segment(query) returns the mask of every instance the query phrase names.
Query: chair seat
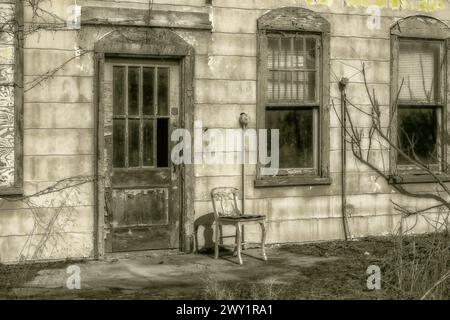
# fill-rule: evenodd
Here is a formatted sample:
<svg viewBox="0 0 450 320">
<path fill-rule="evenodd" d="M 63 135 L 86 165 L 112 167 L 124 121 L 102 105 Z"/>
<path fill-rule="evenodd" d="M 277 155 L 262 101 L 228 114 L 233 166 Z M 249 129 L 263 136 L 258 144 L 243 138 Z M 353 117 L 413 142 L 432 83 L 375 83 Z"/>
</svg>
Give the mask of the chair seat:
<svg viewBox="0 0 450 320">
<path fill-rule="evenodd" d="M 232 216 L 223 216 L 219 217 L 219 220 L 233 221 L 246 220 L 260 220 L 265 219 L 265 215 L 256 215 L 244 214 L 246 215 Z"/>
</svg>

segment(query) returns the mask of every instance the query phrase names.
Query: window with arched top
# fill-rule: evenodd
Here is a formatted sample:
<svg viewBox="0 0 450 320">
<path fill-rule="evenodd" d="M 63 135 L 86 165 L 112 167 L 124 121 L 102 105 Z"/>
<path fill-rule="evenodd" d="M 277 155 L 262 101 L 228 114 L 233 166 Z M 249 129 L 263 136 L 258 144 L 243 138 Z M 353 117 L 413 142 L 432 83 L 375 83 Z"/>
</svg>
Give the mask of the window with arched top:
<svg viewBox="0 0 450 320">
<path fill-rule="evenodd" d="M 270 11 L 258 19 L 258 45 L 259 49 L 258 66 L 257 125 L 259 129 L 279 129 L 279 166 L 278 175 L 269 177 L 262 174 L 259 166 L 255 186 L 329 184 L 329 57 L 330 25 L 327 20 L 311 10 L 297 7 L 286 7 Z"/>
<path fill-rule="evenodd" d="M 446 138 L 448 126 L 447 121 L 448 99 L 448 53 L 450 33 L 450 28 L 444 23 L 433 17 L 419 15 L 405 18 L 396 22 L 391 28 L 391 125 L 392 141 L 396 143 L 397 148 L 391 148 L 391 170 L 393 175 L 402 178 L 395 181 L 407 182 L 412 179 L 416 181 L 427 180 L 428 172 L 415 163 L 411 159 L 417 160 L 436 174 L 447 173 L 447 155 Z"/>
</svg>

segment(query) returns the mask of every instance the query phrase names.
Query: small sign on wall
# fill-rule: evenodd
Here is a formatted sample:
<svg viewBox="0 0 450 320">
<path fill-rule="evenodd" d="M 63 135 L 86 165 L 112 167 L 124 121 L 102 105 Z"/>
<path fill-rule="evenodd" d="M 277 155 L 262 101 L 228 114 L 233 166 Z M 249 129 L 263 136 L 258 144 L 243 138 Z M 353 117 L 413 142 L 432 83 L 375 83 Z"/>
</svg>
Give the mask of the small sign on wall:
<svg viewBox="0 0 450 320">
<path fill-rule="evenodd" d="M 67 13 L 68 11 L 69 15 L 67 18 L 66 23 L 68 29 L 72 29 L 79 30 L 81 25 L 81 6 L 75 4 L 73 5 L 72 5 L 67 8 Z"/>
</svg>

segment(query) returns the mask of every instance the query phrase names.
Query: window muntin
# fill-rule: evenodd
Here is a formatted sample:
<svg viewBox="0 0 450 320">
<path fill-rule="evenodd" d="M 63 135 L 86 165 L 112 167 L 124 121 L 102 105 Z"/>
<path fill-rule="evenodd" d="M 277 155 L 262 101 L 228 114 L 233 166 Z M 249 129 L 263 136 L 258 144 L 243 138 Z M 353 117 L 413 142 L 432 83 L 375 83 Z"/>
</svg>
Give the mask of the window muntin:
<svg viewBox="0 0 450 320">
<path fill-rule="evenodd" d="M 320 36 L 312 34 L 298 33 L 285 33 L 281 34 L 267 34 L 267 58 L 266 67 L 267 71 L 265 115 L 265 128 L 270 129 L 280 129 L 279 154 L 279 162 L 280 168 L 279 175 L 294 174 L 318 175 L 319 125 L 319 111 L 320 103 L 318 86 L 320 73 L 319 45 Z"/>
<path fill-rule="evenodd" d="M 113 165 L 114 169 L 135 168 L 168 167 L 169 151 L 169 143 L 168 139 L 169 121 L 168 109 L 169 101 L 169 67 L 139 65 L 113 65 Z"/>
<path fill-rule="evenodd" d="M 442 155 L 443 149 L 440 142 L 440 137 L 442 133 L 443 100 L 442 95 L 443 71 L 443 41 L 435 40 L 399 39 L 398 66 L 398 78 L 397 129 L 398 145 L 400 149 L 412 159 L 418 159 L 433 170 L 440 171 L 442 166 Z M 405 158 L 400 153 L 397 157 L 397 165 L 400 170 L 406 170 L 417 169 Z"/>
</svg>

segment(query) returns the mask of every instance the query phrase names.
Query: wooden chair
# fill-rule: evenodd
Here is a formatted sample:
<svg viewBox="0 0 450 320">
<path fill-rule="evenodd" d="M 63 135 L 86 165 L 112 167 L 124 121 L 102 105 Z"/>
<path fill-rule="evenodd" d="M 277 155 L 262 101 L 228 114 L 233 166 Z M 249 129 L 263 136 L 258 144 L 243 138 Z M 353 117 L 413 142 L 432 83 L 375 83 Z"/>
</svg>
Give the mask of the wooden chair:
<svg viewBox="0 0 450 320">
<path fill-rule="evenodd" d="M 239 262 L 242 266 L 241 248 L 245 243 L 242 238 L 242 226 L 250 224 L 259 224 L 261 228 L 261 244 L 263 260 L 267 260 L 265 249 L 266 228 L 265 227 L 265 215 L 246 214 L 242 214 L 238 207 L 237 202 L 238 189 L 230 187 L 219 187 L 211 190 L 211 196 L 214 210 L 215 226 L 215 259 L 219 258 L 219 241 L 223 238 L 222 231 L 222 225 L 234 225 L 236 229 L 235 246 Z"/>
</svg>

